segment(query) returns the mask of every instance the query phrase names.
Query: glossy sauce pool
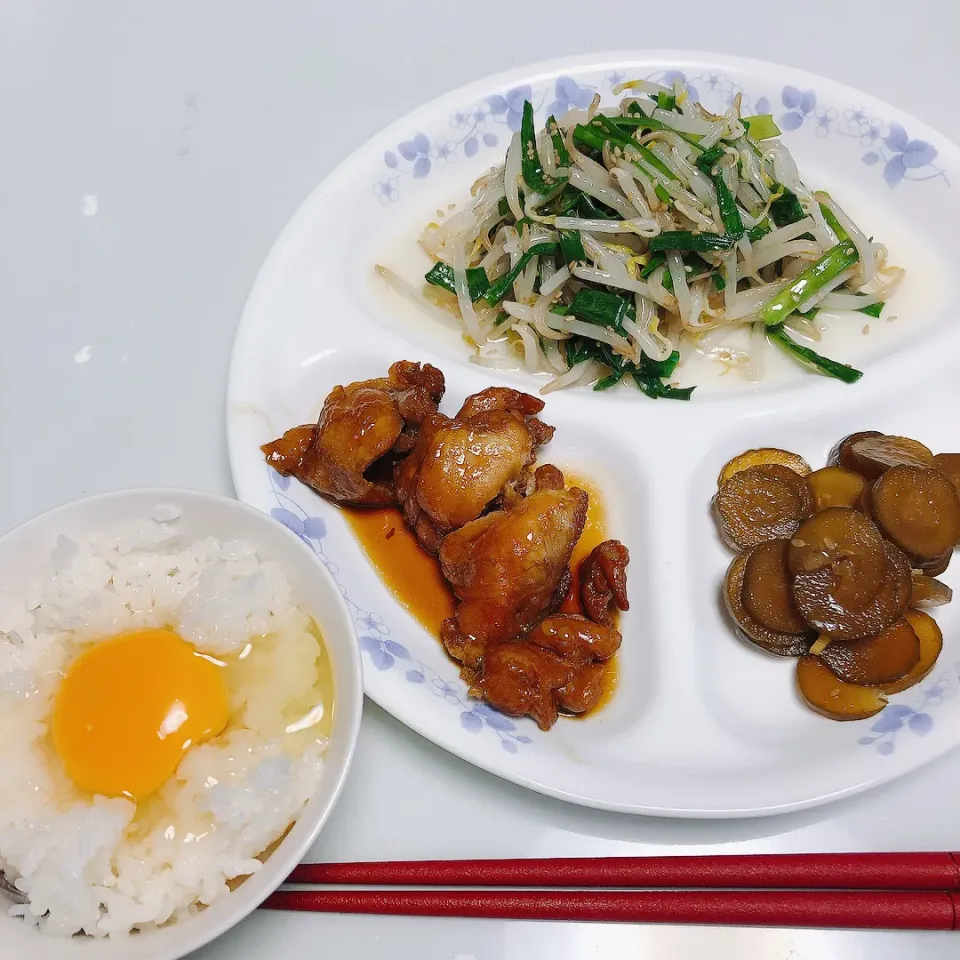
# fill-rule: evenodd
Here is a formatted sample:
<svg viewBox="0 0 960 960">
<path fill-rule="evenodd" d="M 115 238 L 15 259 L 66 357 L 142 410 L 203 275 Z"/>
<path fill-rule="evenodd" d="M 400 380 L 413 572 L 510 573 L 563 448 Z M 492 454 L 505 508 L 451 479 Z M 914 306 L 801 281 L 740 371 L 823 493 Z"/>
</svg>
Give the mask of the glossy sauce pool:
<svg viewBox="0 0 960 960">
<path fill-rule="evenodd" d="M 401 511 L 396 508 L 370 509 L 342 508 L 346 520 L 369 561 L 394 597 L 428 632 L 439 640 L 441 622 L 455 613 L 456 599 L 440 570 L 439 561 L 421 549 L 414 535 L 405 525 Z M 567 486 L 576 486 L 588 492 L 589 504 L 585 527 L 571 558 L 573 586 L 561 608 L 563 612 L 580 613 L 578 572 L 580 563 L 596 546 L 607 538 L 605 509 L 597 488 L 589 479 L 566 470 Z M 603 676 L 603 692 L 598 705 L 585 716 L 593 715 L 610 701 L 617 686 L 618 664 L 615 656 L 607 664 Z"/>
</svg>

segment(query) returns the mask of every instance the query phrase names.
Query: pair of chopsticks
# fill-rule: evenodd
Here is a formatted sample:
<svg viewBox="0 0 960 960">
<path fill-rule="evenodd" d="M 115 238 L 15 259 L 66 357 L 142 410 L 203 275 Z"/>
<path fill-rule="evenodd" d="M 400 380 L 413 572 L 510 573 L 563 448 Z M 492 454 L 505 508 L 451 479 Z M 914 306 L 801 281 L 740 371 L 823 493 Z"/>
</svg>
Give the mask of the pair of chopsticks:
<svg viewBox="0 0 960 960">
<path fill-rule="evenodd" d="M 437 861 L 300 864 L 287 879 L 289 885 L 444 888 L 427 890 L 278 890 L 263 903 L 265 908 L 330 913 L 536 920 L 929 930 L 957 930 L 960 905 L 960 853 L 884 853 Z M 506 889 L 455 889 L 475 887 Z"/>
</svg>

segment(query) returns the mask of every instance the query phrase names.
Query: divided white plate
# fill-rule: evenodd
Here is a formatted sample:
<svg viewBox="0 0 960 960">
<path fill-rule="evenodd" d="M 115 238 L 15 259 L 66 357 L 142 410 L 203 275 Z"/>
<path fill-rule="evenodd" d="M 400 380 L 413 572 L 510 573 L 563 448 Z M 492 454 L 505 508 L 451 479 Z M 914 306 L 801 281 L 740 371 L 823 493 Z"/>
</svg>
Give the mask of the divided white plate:
<svg viewBox="0 0 960 960">
<path fill-rule="evenodd" d="M 340 584 L 360 633 L 367 694 L 408 726 L 471 763 L 530 788 L 571 802 L 634 813 L 695 817 L 754 816 L 819 804 L 899 776 L 945 752 L 960 740 L 960 614 L 950 605 L 937 615 L 946 636 L 945 651 L 931 676 L 870 721 L 837 724 L 814 715 L 801 704 L 794 688 L 794 663 L 765 656 L 736 639 L 720 607 L 719 586 L 730 555 L 719 543 L 708 509 L 719 467 L 734 453 L 762 444 L 788 447 L 821 466 L 831 445 L 845 433 L 864 428 L 908 434 L 939 450 L 960 449 L 955 362 L 960 339 L 950 296 L 959 250 L 955 239 L 960 203 L 949 178 L 960 166 L 959 148 L 907 114 L 854 89 L 803 72 L 762 62 L 691 53 L 630 53 L 552 62 L 483 80 L 437 99 L 379 133 L 326 179 L 296 213 L 263 266 L 245 309 L 234 352 L 228 399 L 228 433 L 233 474 L 239 497 L 285 521 L 308 542 Z M 414 243 L 424 224 L 466 197 L 474 177 L 501 159 L 525 96 L 537 106 L 538 119 L 603 94 L 624 77 L 668 78 L 680 70 L 707 107 L 721 112 L 741 92 L 745 113 L 772 110 L 808 184 L 828 190 L 909 272 L 884 320 L 833 322 L 821 350 L 867 371 L 854 387 L 817 377 L 768 352 L 766 381 L 756 386 L 690 362 L 683 377 L 701 382 L 692 402 L 652 401 L 626 387 L 607 393 L 578 390 L 550 394 L 543 417 L 559 429 L 543 457 L 591 478 L 603 492 L 610 532 L 631 547 L 631 611 L 624 617 L 619 689 L 605 710 L 584 722 L 562 721 L 544 735 L 528 720 L 510 720 L 469 699 L 453 664 L 383 586 L 335 508 L 267 468 L 257 447 L 292 425 L 315 419 L 324 396 L 337 383 L 378 376 L 397 358 L 434 362 L 448 375 L 444 411 L 453 412 L 466 394 L 500 381 L 536 392 L 541 384 L 522 373 L 497 373 L 471 365 L 455 325 L 424 319 L 374 275 L 373 263 L 386 263 L 417 284 L 425 266 Z"/>
</svg>

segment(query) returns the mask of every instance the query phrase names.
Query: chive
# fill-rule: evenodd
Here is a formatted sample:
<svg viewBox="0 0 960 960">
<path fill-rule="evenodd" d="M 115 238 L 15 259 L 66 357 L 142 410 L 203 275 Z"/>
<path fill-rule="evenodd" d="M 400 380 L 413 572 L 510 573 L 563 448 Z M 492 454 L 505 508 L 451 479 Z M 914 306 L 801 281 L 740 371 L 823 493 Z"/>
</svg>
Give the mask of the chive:
<svg viewBox="0 0 960 960">
<path fill-rule="evenodd" d="M 670 112 L 676 111 L 676 97 L 661 91 L 657 93 L 657 104 L 660 109 Z"/>
<path fill-rule="evenodd" d="M 862 372 L 848 365 L 834 361 L 819 354 L 812 350 L 797 343 L 788 336 L 784 330 L 781 323 L 766 329 L 767 338 L 799 361 L 814 368 L 823 374 L 840 380 L 851 385 L 862 377 Z"/>
<path fill-rule="evenodd" d="M 571 311 L 569 305 L 564 303 L 557 303 L 550 307 L 550 312 L 563 316 L 569 315 Z"/>
<path fill-rule="evenodd" d="M 640 370 L 635 368 L 630 372 L 637 386 L 644 394 L 653 399 L 663 398 L 681 400 L 689 400 L 695 387 L 683 388 L 676 388 L 664 384 L 661 379 L 644 375 Z"/>
<path fill-rule="evenodd" d="M 674 283 L 672 275 L 669 268 L 665 267 L 661 279 L 661 285 L 670 293 L 674 293 Z"/>
<path fill-rule="evenodd" d="M 587 263 L 587 257 L 579 231 L 560 230 L 559 233 L 561 253 L 568 267 L 572 270 L 577 263 Z"/>
<path fill-rule="evenodd" d="M 568 167 L 570 163 L 570 156 L 558 124 L 554 116 L 552 114 L 547 120 L 546 127 L 551 137 L 559 166 Z"/>
<path fill-rule="evenodd" d="M 453 267 L 439 260 L 425 275 L 425 280 L 429 283 L 456 294 Z M 466 268 L 467 285 L 469 294 L 472 301 L 480 299 L 488 290 L 490 285 L 486 272 L 482 267 Z"/>
<path fill-rule="evenodd" d="M 849 235 L 845 229 L 840 224 L 832 210 L 824 204 L 820 202 L 819 206 L 826 222 L 837 236 L 840 242 L 844 242 L 849 240 Z"/>
<path fill-rule="evenodd" d="M 717 291 L 723 291 L 726 287 L 726 281 L 722 273 L 718 272 L 712 273 L 712 279 L 714 286 Z"/>
<path fill-rule="evenodd" d="M 541 242 L 531 247 L 517 259 L 517 263 L 509 272 L 492 283 L 484 295 L 484 299 L 490 306 L 494 306 L 505 297 L 523 270 L 534 256 L 545 254 L 553 254 L 559 252 L 559 244 L 550 242 Z"/>
<path fill-rule="evenodd" d="M 499 326 L 511 317 L 506 311 L 501 310 L 498 314 L 494 321 L 494 326 Z"/>
<path fill-rule="evenodd" d="M 671 201 L 671 196 L 664 186 L 658 182 L 654 187 L 654 191 L 657 197 L 663 202 L 669 204 Z"/>
<path fill-rule="evenodd" d="M 741 121 L 744 125 L 749 136 L 753 139 L 759 141 L 776 137 L 781 136 L 781 131 L 774 120 L 771 114 L 761 114 L 742 118 Z"/>
<path fill-rule="evenodd" d="M 885 305 L 883 301 L 858 309 L 858 311 L 873 318 L 879 318 Z"/>
<path fill-rule="evenodd" d="M 717 162 L 724 156 L 725 150 L 723 146 L 717 145 L 702 153 L 696 160 L 696 164 L 701 171 L 712 176 L 712 169 Z"/>
<path fill-rule="evenodd" d="M 642 269 L 639 274 L 640 278 L 645 280 L 653 273 L 656 268 L 665 262 L 665 255 L 662 253 L 657 253 L 652 256 L 647 264 Z"/>
<path fill-rule="evenodd" d="M 549 195 L 566 181 L 548 175 L 544 171 L 538 154 L 534 121 L 534 110 L 530 101 L 524 100 L 520 133 L 521 161 L 521 168 L 523 180 L 529 188 L 543 195 Z"/>
<path fill-rule="evenodd" d="M 793 283 L 779 293 L 760 310 L 759 317 L 767 327 L 772 327 L 780 324 L 803 303 L 813 297 L 838 276 L 858 261 L 858 255 L 856 249 L 848 240 L 838 244 L 829 250 L 807 269 L 797 276 Z"/>
<path fill-rule="evenodd" d="M 574 129 L 574 139 L 594 149 L 602 151 L 603 145 L 608 142 L 623 149 L 631 147 L 648 163 L 669 179 L 677 179 L 668 167 L 646 147 L 639 144 L 623 131 L 610 122 L 607 117 L 595 116 L 588 125 L 577 125 Z"/>
<path fill-rule="evenodd" d="M 668 231 L 651 238 L 649 242 L 649 248 L 650 252 L 667 251 L 712 251 L 725 252 L 733 248 L 735 244 L 735 238 L 729 235 L 722 235 L 711 233 L 694 233 L 687 231 Z"/>
<path fill-rule="evenodd" d="M 643 353 L 639 367 L 641 373 L 646 376 L 653 376 L 664 378 L 671 376 L 680 362 L 680 355 L 679 351 L 673 351 L 669 357 L 662 361 L 656 361 L 644 354 Z"/>
<path fill-rule="evenodd" d="M 773 192 L 783 194 L 770 204 L 769 212 L 770 218 L 776 226 L 781 227 L 798 221 L 804 218 L 805 214 L 795 193 L 781 184 L 775 184 Z"/>
<path fill-rule="evenodd" d="M 501 198 L 498 204 L 498 213 L 501 218 L 512 216 L 510 205 L 506 198 Z"/>
<path fill-rule="evenodd" d="M 755 242 L 767 234 L 771 232 L 768 219 L 764 218 L 754 226 L 747 231 L 747 237 L 751 243 Z"/>
<path fill-rule="evenodd" d="M 613 371 L 608 375 L 602 378 L 595 383 L 593 389 L 596 391 L 601 391 L 609 389 L 618 384 L 622 379 L 626 372 L 624 369 L 617 371 Z"/>
<path fill-rule="evenodd" d="M 629 133 L 639 130 L 662 130 L 669 131 L 679 136 L 696 149 L 700 151 L 699 143 L 702 138 L 701 134 L 691 134 L 677 130 L 669 124 L 656 118 L 639 114 L 632 116 L 609 118 L 614 120 L 618 128 L 625 133 Z"/>
<path fill-rule="evenodd" d="M 610 328 L 621 334 L 624 332 L 623 320 L 634 306 L 632 299 L 597 289 L 586 287 L 578 291 L 570 305 L 570 312 L 584 321 Z"/>
<path fill-rule="evenodd" d="M 570 185 L 565 185 L 562 190 L 545 204 L 540 211 L 544 216 L 559 216 L 566 215 L 578 205 L 582 195 L 580 191 Z"/>
<path fill-rule="evenodd" d="M 743 235 L 745 230 L 738 206 L 725 181 L 723 175 L 718 173 L 713 179 L 717 195 L 718 207 L 726 234 L 738 241 Z"/>
<path fill-rule="evenodd" d="M 587 219 L 592 218 L 600 219 L 617 220 L 621 219 L 620 214 L 586 194 L 581 194 L 579 198 L 578 207 L 578 212 L 580 216 Z"/>
</svg>

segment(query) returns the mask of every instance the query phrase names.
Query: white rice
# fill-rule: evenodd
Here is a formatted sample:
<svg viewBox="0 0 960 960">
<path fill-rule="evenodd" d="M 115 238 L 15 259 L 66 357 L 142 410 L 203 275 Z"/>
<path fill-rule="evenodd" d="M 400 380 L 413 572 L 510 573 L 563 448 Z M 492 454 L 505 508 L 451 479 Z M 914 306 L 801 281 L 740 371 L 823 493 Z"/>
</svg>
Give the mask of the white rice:
<svg viewBox="0 0 960 960">
<path fill-rule="evenodd" d="M 255 858 L 282 835 L 314 790 L 322 771 L 325 742 L 303 717 L 322 715 L 325 691 L 319 686 L 318 665 L 323 652 L 312 621 L 293 601 L 290 585 L 278 564 L 260 560 L 250 543 L 205 539 L 188 543 L 178 536 L 175 517 L 164 523 L 153 520 L 82 544 L 60 537 L 46 575 L 15 596 L 0 596 L 0 842 L 0 868 L 29 901 L 10 910 L 49 934 L 68 936 L 80 932 L 99 937 L 152 927 L 190 915 L 228 892 L 227 881 L 255 872 L 261 863 Z M 90 797 L 68 780 L 53 749 L 47 726 L 63 670 L 90 644 L 128 629 L 170 626 L 202 652 L 227 659 L 231 717 L 223 734 L 187 752 L 172 779 L 138 806 L 126 798 Z"/>
</svg>

